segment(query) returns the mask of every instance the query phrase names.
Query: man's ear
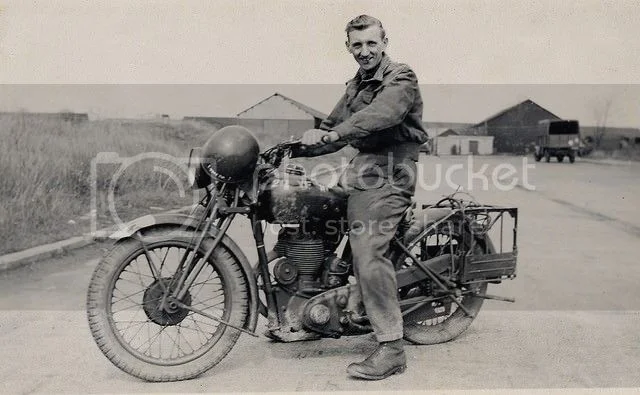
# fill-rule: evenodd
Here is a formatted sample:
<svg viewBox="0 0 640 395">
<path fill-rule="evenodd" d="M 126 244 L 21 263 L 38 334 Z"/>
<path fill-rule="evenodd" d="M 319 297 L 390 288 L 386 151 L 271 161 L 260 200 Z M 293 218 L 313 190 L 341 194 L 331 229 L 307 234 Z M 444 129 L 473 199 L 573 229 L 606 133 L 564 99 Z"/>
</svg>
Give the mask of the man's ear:
<svg viewBox="0 0 640 395">
<path fill-rule="evenodd" d="M 351 53 L 351 50 L 349 41 L 347 41 L 349 40 L 345 41 L 345 46 L 348 52 Z"/>
<path fill-rule="evenodd" d="M 388 43 L 388 37 L 387 39 L 386 35 L 382 41 L 382 47 L 383 51 L 386 50 Z"/>
</svg>

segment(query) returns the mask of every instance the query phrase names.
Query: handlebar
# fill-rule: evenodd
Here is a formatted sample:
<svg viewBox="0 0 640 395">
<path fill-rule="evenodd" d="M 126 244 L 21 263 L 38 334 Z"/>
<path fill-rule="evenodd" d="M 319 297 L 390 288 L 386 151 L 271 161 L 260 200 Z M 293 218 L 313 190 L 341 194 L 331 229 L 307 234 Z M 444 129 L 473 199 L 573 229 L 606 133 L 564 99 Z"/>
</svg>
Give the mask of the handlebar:
<svg viewBox="0 0 640 395">
<path fill-rule="evenodd" d="M 298 148 L 302 148 L 306 147 L 302 143 L 302 139 L 297 139 L 281 142 L 272 147 L 265 150 L 261 155 L 265 162 L 271 164 L 275 167 L 279 166 L 283 158 L 294 149 Z M 322 143 L 326 144 L 330 144 L 331 142 L 328 135 L 326 135 L 321 138 Z"/>
<path fill-rule="evenodd" d="M 297 147 L 301 147 L 301 140 L 292 140 L 279 143 L 272 147 L 267 149 L 263 152 L 260 155 L 266 163 L 270 164 L 274 167 L 279 167 L 280 164 L 285 155 L 289 154 L 291 150 Z"/>
</svg>

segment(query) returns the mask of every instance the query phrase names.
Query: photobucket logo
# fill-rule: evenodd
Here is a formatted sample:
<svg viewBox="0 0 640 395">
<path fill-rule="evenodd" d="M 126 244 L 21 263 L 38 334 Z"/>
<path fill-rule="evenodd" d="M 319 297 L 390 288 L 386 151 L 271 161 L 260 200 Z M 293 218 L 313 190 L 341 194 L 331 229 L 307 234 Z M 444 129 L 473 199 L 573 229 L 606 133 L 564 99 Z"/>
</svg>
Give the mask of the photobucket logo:
<svg viewBox="0 0 640 395">
<path fill-rule="evenodd" d="M 535 168 L 535 164 L 529 162 L 527 157 L 523 157 L 520 167 L 508 162 L 503 162 L 496 165 L 485 163 L 477 164 L 476 161 L 484 160 L 472 156 L 468 156 L 465 163 L 448 164 L 444 163 L 429 163 L 419 162 L 414 165 L 403 161 L 395 162 L 391 154 L 381 165 L 369 162 L 365 159 L 361 163 L 357 163 L 358 159 L 349 162 L 344 159 L 341 165 L 336 167 L 326 164 L 320 164 L 313 167 L 308 174 L 313 178 L 320 178 L 325 185 L 332 185 L 337 183 L 362 189 L 375 189 L 387 183 L 395 187 L 404 188 L 415 181 L 416 189 L 428 191 L 433 191 L 448 187 L 455 190 L 460 189 L 468 191 L 478 190 L 487 191 L 491 190 L 510 191 L 517 186 L 529 190 L 536 190 L 535 186 L 530 182 L 530 171 Z"/>
<path fill-rule="evenodd" d="M 466 166 L 461 163 L 445 166 L 441 162 L 431 166 L 423 163 L 418 163 L 417 170 L 417 188 L 429 191 L 438 190 L 444 185 L 453 189 L 461 188 L 468 191 L 479 190 L 487 191 L 493 189 L 504 191 L 509 191 L 518 186 L 532 191 L 536 189 L 530 182 L 529 171 L 535 169 L 535 164 L 529 162 L 527 157 L 522 157 L 522 166 L 519 168 L 510 163 L 500 163 L 491 169 L 488 163 L 484 163 L 476 169 L 474 165 L 474 156 L 468 156 Z"/>
</svg>

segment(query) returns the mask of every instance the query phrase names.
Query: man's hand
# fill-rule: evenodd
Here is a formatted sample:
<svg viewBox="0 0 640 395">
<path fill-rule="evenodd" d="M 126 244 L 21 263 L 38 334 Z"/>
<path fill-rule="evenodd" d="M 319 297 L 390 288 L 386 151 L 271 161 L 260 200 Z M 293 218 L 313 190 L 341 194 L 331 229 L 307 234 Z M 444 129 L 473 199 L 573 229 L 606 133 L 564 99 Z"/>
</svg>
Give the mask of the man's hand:
<svg viewBox="0 0 640 395">
<path fill-rule="evenodd" d="M 339 135 L 334 131 L 327 131 L 319 129 L 310 129 L 305 132 L 301 140 L 301 144 L 304 146 L 314 146 L 321 145 L 334 142 L 339 139 Z"/>
</svg>

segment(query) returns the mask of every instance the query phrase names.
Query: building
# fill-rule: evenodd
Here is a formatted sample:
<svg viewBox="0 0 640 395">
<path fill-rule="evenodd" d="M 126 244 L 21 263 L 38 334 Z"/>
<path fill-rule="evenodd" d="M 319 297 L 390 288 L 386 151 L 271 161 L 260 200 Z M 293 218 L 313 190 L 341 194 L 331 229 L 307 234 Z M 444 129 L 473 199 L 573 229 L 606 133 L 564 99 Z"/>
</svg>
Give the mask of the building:
<svg viewBox="0 0 640 395">
<path fill-rule="evenodd" d="M 211 127 L 213 130 L 217 130 L 225 126 L 234 125 L 238 125 L 238 118 L 234 117 L 221 117 L 199 116 L 187 116 L 183 117 L 183 121 L 191 121 L 204 123 Z"/>
<path fill-rule="evenodd" d="M 77 113 L 64 111 L 55 113 L 49 113 L 31 112 L 21 111 L 19 112 L 0 112 L 0 118 L 19 120 L 40 121 L 58 121 L 76 123 L 88 122 L 89 118 L 87 113 Z"/>
<path fill-rule="evenodd" d="M 433 154 L 438 155 L 489 155 L 493 154 L 493 144 L 494 136 L 470 135 L 464 135 L 450 128 L 427 128 L 426 130 L 429 135 L 431 144 L 431 150 Z"/>
<path fill-rule="evenodd" d="M 309 129 L 318 128 L 321 123 L 327 116 L 323 113 L 276 92 L 271 96 L 261 101 L 245 110 L 238 113 L 238 124 L 245 126 L 255 133 L 259 140 L 266 138 L 270 141 L 286 139 L 292 136 L 300 137 L 304 131 Z"/>
<path fill-rule="evenodd" d="M 272 95 L 250 107 L 238 113 L 236 117 L 189 116 L 182 118 L 186 121 L 202 122 L 211 126 L 216 130 L 227 125 L 241 125 L 251 130 L 262 144 L 270 144 L 293 137 L 300 137 L 304 131 L 319 127 L 320 123 L 326 118 L 325 114 L 277 92 Z"/>
<path fill-rule="evenodd" d="M 537 136 L 539 135 L 538 126 L 539 121 L 547 119 L 562 119 L 531 100 L 527 100 L 503 110 L 496 114 L 487 118 L 471 127 L 466 134 L 473 134 L 490 136 L 494 136 L 494 151 L 497 153 L 516 153 L 521 154 L 530 151 L 535 143 Z"/>
</svg>

